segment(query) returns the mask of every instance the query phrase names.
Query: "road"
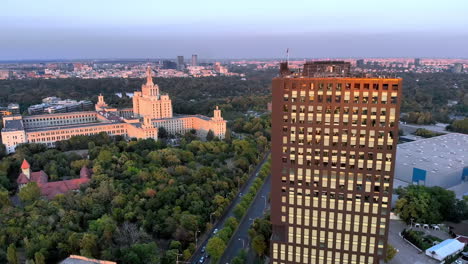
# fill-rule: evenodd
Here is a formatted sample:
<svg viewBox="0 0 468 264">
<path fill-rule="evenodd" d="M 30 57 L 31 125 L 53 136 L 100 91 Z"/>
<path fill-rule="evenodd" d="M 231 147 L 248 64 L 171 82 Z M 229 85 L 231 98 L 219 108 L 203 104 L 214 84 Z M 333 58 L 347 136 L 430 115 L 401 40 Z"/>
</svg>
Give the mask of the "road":
<svg viewBox="0 0 468 264">
<path fill-rule="evenodd" d="M 233 201 L 227 210 L 227 213 L 224 214 L 213 227 L 213 229 L 221 229 L 224 225 L 225 222 L 229 217 L 234 216 L 233 211 L 235 207 L 241 200 L 241 196 L 239 194 Z M 240 191 L 240 193 L 245 194 L 248 190 L 252 184 L 254 180 L 258 177 L 258 173 L 260 169 L 267 160 L 270 153 L 269 151 L 264 157 L 261 163 L 259 163 L 249 179 L 244 185 Z M 199 242 L 199 247 L 193 255 L 190 263 L 198 263 L 198 262 L 202 255 L 207 254 L 201 252 L 201 249 L 206 246 L 208 240 L 213 235 L 211 231 L 208 235 L 202 236 Z M 268 195 L 269 188 L 267 193 Z"/>
<path fill-rule="evenodd" d="M 271 176 L 268 176 L 252 204 L 248 210 L 243 220 L 240 224 L 236 232 L 233 236 L 224 253 L 219 262 L 221 264 L 229 263 L 238 253 L 242 248 L 248 248 L 249 244 L 249 240 L 248 231 L 252 223 L 255 218 L 260 218 L 263 216 L 264 212 L 268 206 L 268 198 L 270 193 L 271 185 Z"/>
<path fill-rule="evenodd" d="M 390 223 L 389 234 L 389 238 L 388 242 L 392 245 L 399 251 L 395 257 L 388 264 L 409 264 L 407 263 L 416 264 L 435 264 L 440 263 L 430 258 L 423 253 L 421 253 L 416 249 L 405 241 L 398 234 L 407 226 L 401 221 L 395 220 L 391 220 Z"/>
</svg>

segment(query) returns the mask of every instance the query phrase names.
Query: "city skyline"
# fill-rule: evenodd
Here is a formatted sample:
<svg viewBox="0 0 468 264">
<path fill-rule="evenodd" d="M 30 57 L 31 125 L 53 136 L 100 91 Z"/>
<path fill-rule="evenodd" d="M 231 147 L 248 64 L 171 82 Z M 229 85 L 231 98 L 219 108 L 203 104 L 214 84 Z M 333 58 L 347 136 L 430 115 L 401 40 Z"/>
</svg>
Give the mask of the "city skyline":
<svg viewBox="0 0 468 264">
<path fill-rule="evenodd" d="M 450 0 L 443 3 L 429 3 L 418 0 L 410 2 L 390 1 L 377 4 L 368 0 L 348 2 L 335 0 L 322 3 L 301 1 L 293 5 L 263 1 L 250 2 L 244 1 L 231 4 L 206 1 L 202 4 L 187 2 L 175 4 L 154 2 L 142 0 L 130 4 L 124 1 L 102 2 L 81 1 L 79 5 L 62 6 L 57 0 L 50 0 L 40 3 L 24 1 L 6 1 L 2 7 L 4 13 L 0 18 L 0 30 L 3 36 L 0 40 L 0 60 L 123 58 L 155 58 L 197 54 L 202 58 L 281 58 L 289 47 L 291 57 L 463 57 L 468 57 L 466 47 L 468 43 L 468 22 L 463 13 L 468 4 L 460 0 Z"/>
</svg>

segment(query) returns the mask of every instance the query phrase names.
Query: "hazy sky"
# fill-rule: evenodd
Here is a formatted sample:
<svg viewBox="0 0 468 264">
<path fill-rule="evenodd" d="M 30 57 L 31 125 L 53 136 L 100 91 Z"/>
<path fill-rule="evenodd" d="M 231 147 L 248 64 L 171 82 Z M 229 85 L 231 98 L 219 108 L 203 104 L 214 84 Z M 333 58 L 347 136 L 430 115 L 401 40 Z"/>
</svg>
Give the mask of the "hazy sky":
<svg viewBox="0 0 468 264">
<path fill-rule="evenodd" d="M 309 0 L 287 1 L 265 0 L 236 0 L 232 1 L 196 0 L 191 1 L 179 0 L 166 1 L 156 0 L 0 0 L 0 60 L 25 59 L 121 58 L 170 58 L 180 55 L 190 56 L 194 52 L 202 58 L 253 58 L 282 57 L 287 47 L 293 57 L 468 57 L 468 0 Z"/>
</svg>

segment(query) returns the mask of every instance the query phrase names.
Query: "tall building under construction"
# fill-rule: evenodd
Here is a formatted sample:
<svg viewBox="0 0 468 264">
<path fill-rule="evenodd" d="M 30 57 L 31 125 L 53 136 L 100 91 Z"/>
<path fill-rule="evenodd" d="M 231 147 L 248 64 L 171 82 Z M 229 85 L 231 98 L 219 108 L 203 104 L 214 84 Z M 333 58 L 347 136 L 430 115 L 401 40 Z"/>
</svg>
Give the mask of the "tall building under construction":
<svg viewBox="0 0 468 264">
<path fill-rule="evenodd" d="M 301 72 L 290 72 L 285 62 L 280 66 L 280 76 L 273 79 L 272 124 L 272 168 L 271 219 L 273 227 L 271 246 L 271 264 L 297 263 L 312 264 L 377 264 L 386 254 L 396 145 L 398 138 L 398 120 L 402 89 L 402 79 L 390 78 L 353 78 L 349 63 L 338 61 L 321 62 L 307 62 Z"/>
</svg>

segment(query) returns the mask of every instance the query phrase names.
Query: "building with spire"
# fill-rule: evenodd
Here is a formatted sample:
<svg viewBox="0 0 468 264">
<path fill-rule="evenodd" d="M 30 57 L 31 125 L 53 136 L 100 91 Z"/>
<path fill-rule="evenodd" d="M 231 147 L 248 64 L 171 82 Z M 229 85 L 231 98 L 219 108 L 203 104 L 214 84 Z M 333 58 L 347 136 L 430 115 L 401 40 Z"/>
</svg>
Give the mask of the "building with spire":
<svg viewBox="0 0 468 264">
<path fill-rule="evenodd" d="M 133 112 L 135 117 L 139 117 L 162 118 L 172 118 L 173 115 L 172 110 L 172 102 L 167 94 L 160 94 L 159 86 L 153 83 L 152 76 L 152 72 L 149 66 L 147 69 L 147 79 L 146 84 L 142 85 L 141 91 L 134 92 L 133 101 Z"/>
<path fill-rule="evenodd" d="M 101 93 L 98 97 L 98 101 L 95 106 L 95 111 L 89 111 L 26 116 L 14 115 L 3 118 L 3 128 L 1 132 L 2 143 L 5 144 L 7 153 L 14 153 L 17 145 L 24 143 L 41 143 L 51 147 L 55 147 L 55 142 L 69 139 L 73 136 L 83 135 L 88 136 L 104 132 L 112 136 L 122 136 L 129 139 L 134 138 L 140 139 L 152 138 L 157 140 L 159 128 L 164 127 L 169 134 L 183 134 L 192 130 L 196 130 L 199 137 L 204 139 L 210 130 L 219 138 L 223 139 L 226 131 L 226 121 L 222 118 L 220 109 L 216 107 L 212 118 L 201 115 L 173 115 L 172 102 L 169 95 L 161 93 L 158 85 L 153 82 L 151 68 L 148 67 L 146 73 L 146 83 L 142 85 L 141 90 L 134 93 L 132 108 L 120 109 L 109 107 Z"/>
<path fill-rule="evenodd" d="M 92 176 L 92 171 L 85 166 L 82 167 L 80 171 L 80 177 L 76 179 L 65 180 L 61 181 L 49 182 L 48 179 L 48 175 L 42 170 L 34 172 L 31 172 L 31 167 L 28 161 L 25 158 L 21 166 L 21 172 L 17 178 L 18 190 L 19 190 L 29 183 L 34 182 L 37 184 L 41 192 L 41 195 L 49 199 L 51 199 L 59 194 L 63 194 L 70 191 L 77 190 L 81 187 L 80 186 L 89 182 Z"/>
</svg>

